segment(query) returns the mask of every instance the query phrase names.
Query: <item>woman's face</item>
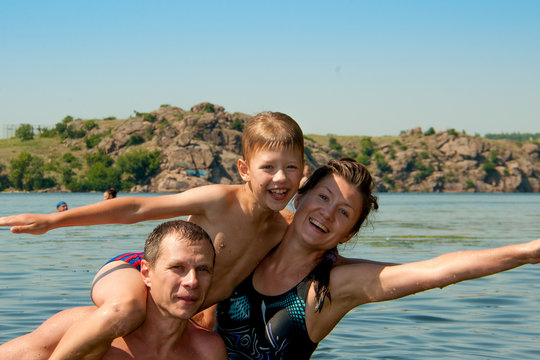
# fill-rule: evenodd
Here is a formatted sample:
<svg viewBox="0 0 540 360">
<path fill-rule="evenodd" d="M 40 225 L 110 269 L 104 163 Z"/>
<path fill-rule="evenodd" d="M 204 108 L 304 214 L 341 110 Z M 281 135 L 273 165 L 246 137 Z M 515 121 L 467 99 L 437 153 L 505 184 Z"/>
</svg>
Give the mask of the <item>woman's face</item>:
<svg viewBox="0 0 540 360">
<path fill-rule="evenodd" d="M 351 231 L 359 217 L 361 209 L 362 197 L 353 185 L 339 175 L 332 174 L 325 177 L 314 187 L 302 195 L 298 195 L 295 201 L 296 210 L 294 224 L 304 240 L 311 246 L 325 250 L 333 248 L 339 243 L 347 241 L 352 236 Z"/>
</svg>

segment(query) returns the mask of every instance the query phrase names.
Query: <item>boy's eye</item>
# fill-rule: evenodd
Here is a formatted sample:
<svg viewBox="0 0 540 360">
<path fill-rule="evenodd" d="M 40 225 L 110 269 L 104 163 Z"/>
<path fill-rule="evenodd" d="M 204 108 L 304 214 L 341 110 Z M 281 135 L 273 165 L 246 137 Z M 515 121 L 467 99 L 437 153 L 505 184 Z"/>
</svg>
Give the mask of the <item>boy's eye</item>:
<svg viewBox="0 0 540 360">
<path fill-rule="evenodd" d="M 322 194 L 320 194 L 319 197 L 323 200 L 328 200 L 328 197 L 326 195 Z"/>
<path fill-rule="evenodd" d="M 342 209 L 340 209 L 339 212 L 343 215 L 347 217 L 348 217 L 348 212 L 346 210 Z"/>
</svg>

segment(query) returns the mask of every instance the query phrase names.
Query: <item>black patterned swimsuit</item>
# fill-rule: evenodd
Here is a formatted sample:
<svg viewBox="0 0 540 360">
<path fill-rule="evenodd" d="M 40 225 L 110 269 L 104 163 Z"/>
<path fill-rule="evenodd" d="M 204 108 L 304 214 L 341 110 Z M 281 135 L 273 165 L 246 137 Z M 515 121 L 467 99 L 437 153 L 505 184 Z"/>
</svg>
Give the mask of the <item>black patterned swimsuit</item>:
<svg viewBox="0 0 540 360">
<path fill-rule="evenodd" d="M 224 339 L 230 359 L 309 359 L 318 344 L 313 342 L 309 338 L 305 323 L 305 315 L 306 299 L 312 280 L 305 278 L 296 286 L 283 294 L 275 296 L 262 295 L 255 290 L 252 284 L 253 273 L 235 289 L 230 298 L 217 304 L 217 317 L 216 330 Z"/>
</svg>

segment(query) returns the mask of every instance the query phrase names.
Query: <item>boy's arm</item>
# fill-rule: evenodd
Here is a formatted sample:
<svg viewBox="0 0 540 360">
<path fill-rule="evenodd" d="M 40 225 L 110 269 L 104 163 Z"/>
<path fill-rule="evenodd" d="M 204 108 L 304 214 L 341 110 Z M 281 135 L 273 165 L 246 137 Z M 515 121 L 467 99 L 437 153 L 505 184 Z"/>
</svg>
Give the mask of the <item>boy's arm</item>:
<svg viewBox="0 0 540 360">
<path fill-rule="evenodd" d="M 150 197 L 125 197 L 104 201 L 58 213 L 46 214 L 24 214 L 4 217 L 0 218 L 0 226 L 11 226 L 12 233 L 42 234 L 57 227 L 79 226 L 120 223 L 127 224 L 150 220 L 164 219 L 188 215 L 205 214 L 212 208 L 221 207 L 229 191 L 222 185 L 210 185 L 191 189 L 179 194 Z"/>
</svg>

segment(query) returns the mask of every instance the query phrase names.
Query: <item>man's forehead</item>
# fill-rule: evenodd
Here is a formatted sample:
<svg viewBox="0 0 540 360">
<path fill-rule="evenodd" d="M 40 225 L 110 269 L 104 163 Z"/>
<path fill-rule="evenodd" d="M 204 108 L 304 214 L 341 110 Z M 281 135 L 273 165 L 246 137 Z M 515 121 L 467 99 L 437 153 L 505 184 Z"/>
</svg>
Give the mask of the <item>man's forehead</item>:
<svg viewBox="0 0 540 360">
<path fill-rule="evenodd" d="M 163 255 L 167 254 L 169 258 L 178 258 L 195 254 L 203 254 L 207 256 L 212 263 L 213 252 L 211 245 L 206 239 L 199 239 L 195 240 L 187 238 L 178 233 L 170 233 L 164 237 L 161 243 L 161 254 Z"/>
</svg>

